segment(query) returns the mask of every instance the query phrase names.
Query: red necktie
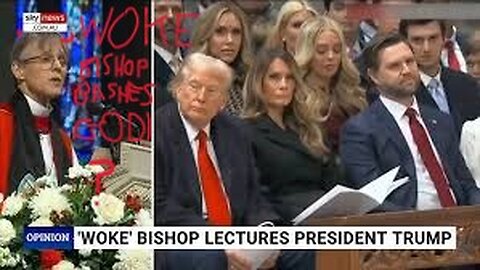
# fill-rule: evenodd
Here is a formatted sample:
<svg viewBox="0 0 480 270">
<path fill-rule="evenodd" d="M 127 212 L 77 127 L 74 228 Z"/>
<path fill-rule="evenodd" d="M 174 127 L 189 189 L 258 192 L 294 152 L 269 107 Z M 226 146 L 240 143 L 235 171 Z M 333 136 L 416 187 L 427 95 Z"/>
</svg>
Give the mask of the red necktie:
<svg viewBox="0 0 480 270">
<path fill-rule="evenodd" d="M 447 51 L 448 61 L 448 67 L 451 69 L 458 71 L 460 71 L 460 65 L 454 50 L 454 45 L 453 41 L 449 40 L 448 39 L 445 43 L 445 47 Z"/>
<path fill-rule="evenodd" d="M 37 130 L 40 134 L 50 134 L 51 130 L 51 121 L 49 117 L 44 117 L 34 116 L 34 123 Z"/>
<path fill-rule="evenodd" d="M 455 206 L 456 204 L 450 191 L 448 182 L 446 176 L 441 167 L 440 164 L 435 155 L 432 147 L 427 136 L 426 131 L 417 119 L 416 116 L 416 112 L 413 108 L 408 108 L 405 113 L 409 118 L 409 123 L 412 135 L 425 166 L 433 182 L 439 196 L 440 202 L 443 207 L 448 207 Z"/>
<path fill-rule="evenodd" d="M 223 226 L 227 226 L 231 225 L 231 215 L 228 206 L 227 199 L 221 184 L 221 181 L 216 171 L 213 163 L 209 156 L 207 149 L 207 136 L 205 132 L 201 130 L 198 134 L 197 139 L 199 140 L 198 159 L 198 164 L 200 173 L 201 183 L 203 193 L 207 209 L 209 223 L 212 225 Z"/>
</svg>

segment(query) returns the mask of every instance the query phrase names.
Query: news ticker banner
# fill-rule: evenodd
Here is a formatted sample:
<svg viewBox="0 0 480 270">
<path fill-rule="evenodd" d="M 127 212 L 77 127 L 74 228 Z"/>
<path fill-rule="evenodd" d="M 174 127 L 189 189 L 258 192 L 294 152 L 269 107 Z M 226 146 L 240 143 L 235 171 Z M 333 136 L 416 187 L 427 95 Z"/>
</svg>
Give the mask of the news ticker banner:
<svg viewBox="0 0 480 270">
<path fill-rule="evenodd" d="M 316 250 L 369 250 L 373 249 L 396 250 L 451 250 L 456 249 L 456 226 L 341 226 L 323 227 L 319 226 L 283 227 L 215 227 L 211 226 L 193 227 L 63 227 L 24 227 L 23 244 L 25 249 L 158 249 L 162 250 L 173 249 L 180 250 L 184 249 L 193 250 L 242 249 L 293 249 Z"/>
<path fill-rule="evenodd" d="M 67 17 L 65 14 L 58 12 L 44 12 L 40 13 L 23 13 L 23 18 L 22 22 L 24 27 L 22 28 L 23 32 L 67 32 Z"/>
</svg>

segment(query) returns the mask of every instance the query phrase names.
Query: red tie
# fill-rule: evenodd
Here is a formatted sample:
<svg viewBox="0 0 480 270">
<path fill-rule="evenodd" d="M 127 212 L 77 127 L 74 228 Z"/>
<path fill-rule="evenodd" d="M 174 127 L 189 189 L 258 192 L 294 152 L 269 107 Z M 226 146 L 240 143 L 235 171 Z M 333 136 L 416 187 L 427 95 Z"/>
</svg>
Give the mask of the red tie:
<svg viewBox="0 0 480 270">
<path fill-rule="evenodd" d="M 448 59 L 448 67 L 451 69 L 458 71 L 460 71 L 460 65 L 454 50 L 454 45 L 453 41 L 449 40 L 448 39 L 445 43 L 445 47 L 447 51 Z"/>
<path fill-rule="evenodd" d="M 223 226 L 227 226 L 231 225 L 231 217 L 226 196 L 222 187 L 220 178 L 218 176 L 213 163 L 209 156 L 207 149 L 207 135 L 202 129 L 198 134 L 197 139 L 199 140 L 198 159 L 198 164 L 200 173 L 201 183 L 203 193 L 207 209 L 209 223 L 212 225 Z"/>
<path fill-rule="evenodd" d="M 49 117 L 44 117 L 34 116 L 34 120 L 35 126 L 37 130 L 40 134 L 50 134 L 51 130 L 51 121 Z"/>
<path fill-rule="evenodd" d="M 405 113 L 409 118 L 409 123 L 412 135 L 420 153 L 420 155 L 431 178 L 437 191 L 440 201 L 441 205 L 444 207 L 448 207 L 455 206 L 456 204 L 450 191 L 448 183 L 446 176 L 441 167 L 439 162 L 436 157 L 429 141 L 426 131 L 417 119 L 416 116 L 416 112 L 413 108 L 408 108 Z"/>
</svg>

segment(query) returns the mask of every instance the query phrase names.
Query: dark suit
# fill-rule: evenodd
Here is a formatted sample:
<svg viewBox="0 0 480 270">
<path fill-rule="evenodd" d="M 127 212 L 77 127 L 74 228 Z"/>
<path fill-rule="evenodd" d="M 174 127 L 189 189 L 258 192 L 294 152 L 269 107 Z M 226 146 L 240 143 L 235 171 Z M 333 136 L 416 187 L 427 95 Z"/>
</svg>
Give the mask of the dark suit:
<svg viewBox="0 0 480 270">
<path fill-rule="evenodd" d="M 260 176 L 260 181 L 266 196 L 272 204 L 277 212 L 286 220 L 291 220 L 303 210 L 335 185 L 335 173 L 333 167 L 328 167 L 321 157 L 316 157 L 310 153 L 308 149 L 304 146 L 296 133 L 290 129 L 284 130 L 279 127 L 265 114 L 256 118 L 247 120 L 252 129 L 254 139 L 253 144 L 256 163 Z"/>
<path fill-rule="evenodd" d="M 340 154 L 346 170 L 348 182 L 357 189 L 396 166 L 401 165 L 399 177 L 409 176 L 409 182 L 392 193 L 378 210 L 393 211 L 398 210 L 415 209 L 417 201 L 417 181 L 414 160 L 401 131 L 394 119 L 379 98 L 367 110 L 351 119 L 347 122 L 342 133 Z M 458 140 L 451 121 L 447 115 L 427 106 L 419 105 L 421 115 L 440 157 L 452 190 L 457 200 L 458 205 L 480 204 L 480 194 L 470 173 L 467 168 L 458 148 Z"/>
<path fill-rule="evenodd" d="M 201 194 L 197 172 L 197 168 L 189 141 L 178 111 L 176 104 L 172 103 L 163 107 L 156 115 L 156 152 L 156 207 L 155 215 L 157 223 L 171 225 L 207 225 L 202 216 L 202 209 Z M 270 205 L 261 197 L 254 162 L 254 158 L 246 134 L 242 131 L 241 122 L 225 114 L 221 113 L 211 121 L 211 136 L 217 158 L 221 176 L 230 204 L 233 220 L 233 225 L 257 225 L 266 220 L 278 220 L 278 216 L 272 211 Z"/>
<path fill-rule="evenodd" d="M 474 78 L 467 74 L 442 67 L 440 79 L 444 88 L 450 110 L 450 114 L 454 123 L 457 134 L 460 135 L 462 126 L 465 121 L 475 119 L 480 116 L 480 88 Z M 416 95 L 419 103 L 426 104 L 435 108 L 438 108 L 434 100 L 424 85 L 421 83 Z"/>
<path fill-rule="evenodd" d="M 162 106 L 174 100 L 173 99 L 167 87 L 169 82 L 173 78 L 174 74 L 172 70 L 166 61 L 162 58 L 158 52 L 154 51 L 155 71 L 155 110 Z"/>
<path fill-rule="evenodd" d="M 191 147 L 176 104 L 172 103 L 163 106 L 156 114 L 155 153 L 155 225 L 207 225 L 202 212 L 202 198 L 198 178 L 197 169 Z M 224 187 L 229 200 L 234 225 L 257 225 L 266 220 L 279 221 L 279 218 L 268 203 L 261 195 L 251 147 L 251 142 L 245 132 L 245 128 L 240 121 L 224 113 L 220 113 L 211 122 L 211 128 L 210 132 Z M 225 269 L 227 262 L 226 257 L 223 251 L 211 251 L 183 252 L 174 251 L 165 253 L 165 269 Z M 314 257 L 313 252 L 284 252 L 279 259 L 280 269 L 314 269 Z M 157 254 L 157 261 L 162 257 Z"/>
</svg>

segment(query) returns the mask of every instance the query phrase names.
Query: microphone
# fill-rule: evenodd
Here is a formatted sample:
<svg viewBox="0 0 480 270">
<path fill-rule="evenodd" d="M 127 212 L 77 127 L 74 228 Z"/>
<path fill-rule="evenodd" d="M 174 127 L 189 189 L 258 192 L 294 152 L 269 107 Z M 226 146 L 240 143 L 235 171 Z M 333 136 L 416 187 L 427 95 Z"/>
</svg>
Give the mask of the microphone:
<svg viewBox="0 0 480 270">
<path fill-rule="evenodd" d="M 128 132 L 124 132 L 126 128 L 131 127 L 135 137 L 139 137 L 141 130 L 140 126 L 127 118 L 116 108 L 110 104 L 106 104 L 102 102 L 88 102 L 86 105 L 86 110 L 93 116 L 97 117 L 102 118 L 105 113 L 109 113 L 116 116 L 114 117 L 106 117 L 106 123 L 103 129 L 106 135 L 112 138 L 117 137 L 119 133 L 123 134 L 127 134 L 128 138 Z M 121 155 L 120 150 L 120 142 L 113 142 L 101 137 L 101 145 L 110 149 L 110 153 L 115 164 L 119 164 Z M 140 144 L 140 140 L 136 141 L 130 141 L 136 144 Z M 122 136 L 122 140 L 126 139 Z M 118 119 L 120 119 L 120 123 Z"/>
<path fill-rule="evenodd" d="M 86 104 L 86 108 L 89 113 L 95 116 L 97 116 L 101 115 L 104 111 L 108 110 L 113 107 L 105 104 L 101 102 L 98 102 L 94 103 L 90 102 Z"/>
<path fill-rule="evenodd" d="M 138 136 L 140 133 L 140 126 L 123 116 L 123 114 L 116 108 L 110 104 L 106 104 L 102 102 L 96 102 L 94 103 L 90 102 L 86 104 L 86 108 L 88 112 L 92 115 L 96 116 L 100 116 L 104 114 L 106 112 L 116 112 L 116 114 L 127 126 L 130 125 L 134 130 L 136 134 L 134 135 Z"/>
</svg>

